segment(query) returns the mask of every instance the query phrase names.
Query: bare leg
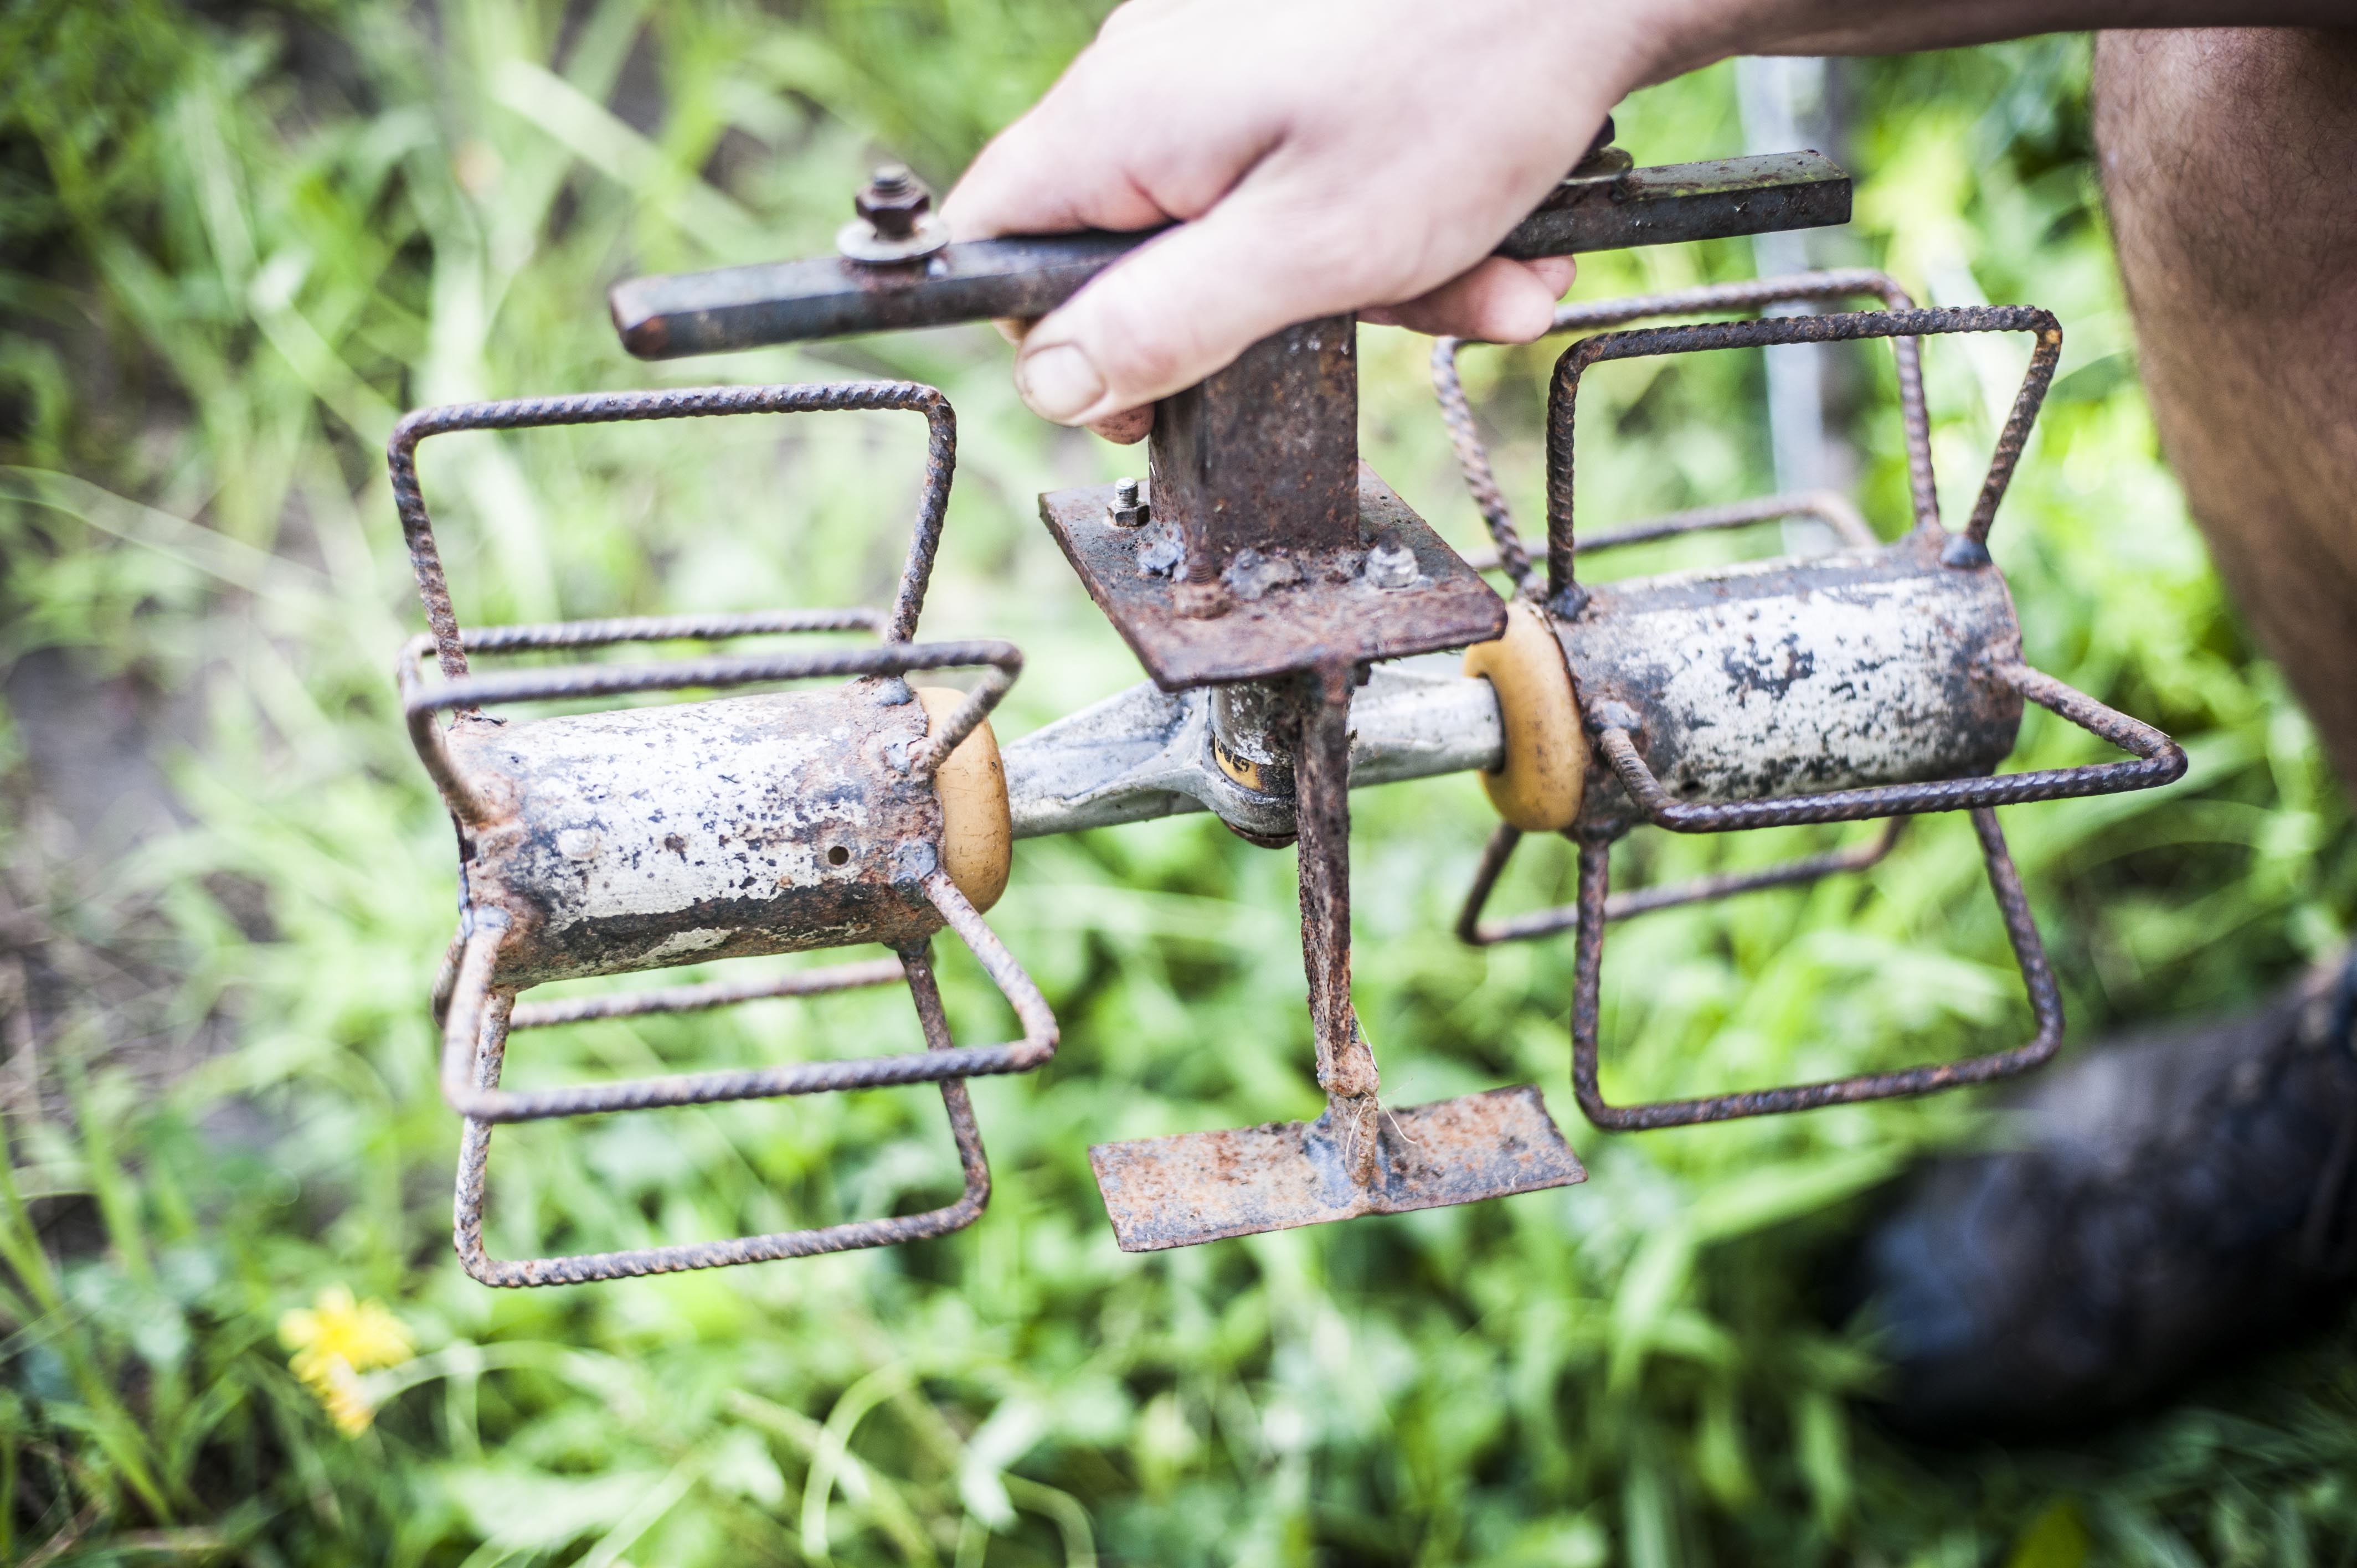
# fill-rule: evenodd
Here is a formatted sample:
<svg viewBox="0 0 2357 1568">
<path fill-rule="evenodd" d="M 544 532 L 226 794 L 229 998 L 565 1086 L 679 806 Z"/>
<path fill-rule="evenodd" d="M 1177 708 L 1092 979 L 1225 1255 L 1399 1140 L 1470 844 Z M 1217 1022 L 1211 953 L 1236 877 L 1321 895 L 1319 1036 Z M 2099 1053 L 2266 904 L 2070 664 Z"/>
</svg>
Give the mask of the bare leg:
<svg viewBox="0 0 2357 1568">
<path fill-rule="evenodd" d="M 2266 1345 L 2349 1300 L 2357 1273 L 2357 1072 L 2330 972 L 2310 977 L 2262 1012 L 2088 1052 L 2032 1088 L 2024 1103 L 2026 1147 L 1935 1164 L 1866 1246 L 1864 1278 L 1894 1371 L 1897 1418 L 1931 1437 L 2089 1423 L 2161 1394 L 2243 1346 Z M 2255 30 L 2105 34 L 2097 46 L 2096 124 L 2105 186 L 2158 429 L 2220 569 L 2260 642 L 2283 666 L 2345 783 L 2357 794 L 2357 34 Z"/>
<path fill-rule="evenodd" d="M 2236 29 L 2105 33 L 2096 45 L 2095 121 L 2103 178 L 2140 343 L 2142 370 L 2164 445 L 2222 576 L 2264 650 L 2281 664 L 2346 787 L 2357 794 L 2357 30 Z"/>
</svg>

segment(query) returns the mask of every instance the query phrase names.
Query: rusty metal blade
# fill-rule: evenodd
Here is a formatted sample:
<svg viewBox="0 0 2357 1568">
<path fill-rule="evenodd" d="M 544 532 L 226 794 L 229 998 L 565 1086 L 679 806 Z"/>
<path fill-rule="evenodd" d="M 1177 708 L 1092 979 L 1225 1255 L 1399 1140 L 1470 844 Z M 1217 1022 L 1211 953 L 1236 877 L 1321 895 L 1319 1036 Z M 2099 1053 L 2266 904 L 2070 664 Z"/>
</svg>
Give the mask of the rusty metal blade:
<svg viewBox="0 0 2357 1568">
<path fill-rule="evenodd" d="M 1549 1116 L 1535 1086 L 1521 1085 L 1379 1113 L 1376 1179 L 1362 1189 L 1349 1180 L 1343 1138 L 1329 1114 L 1312 1123 L 1290 1122 L 1092 1145 L 1089 1156 L 1122 1251 L 1154 1251 L 1323 1222 L 1452 1205 L 1583 1182 L 1587 1174 Z"/>
</svg>

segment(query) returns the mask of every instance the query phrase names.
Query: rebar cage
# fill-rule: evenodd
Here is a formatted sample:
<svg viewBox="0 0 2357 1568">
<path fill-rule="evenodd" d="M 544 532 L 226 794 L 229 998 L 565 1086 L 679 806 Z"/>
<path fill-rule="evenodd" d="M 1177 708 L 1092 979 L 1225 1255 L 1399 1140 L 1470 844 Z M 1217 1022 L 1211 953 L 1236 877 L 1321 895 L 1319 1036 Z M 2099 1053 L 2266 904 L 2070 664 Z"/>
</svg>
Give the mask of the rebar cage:
<svg viewBox="0 0 2357 1568">
<path fill-rule="evenodd" d="M 1579 847 L 1577 903 L 1492 923 L 1480 918 L 1522 833 L 1501 825 L 1484 852 L 1456 929 L 1476 946 L 1575 930 L 1575 993 L 1571 1016 L 1574 1090 L 1588 1120 L 1605 1129 L 1652 1129 L 1911 1095 L 2014 1076 L 2044 1063 L 2059 1047 L 2064 1024 L 2059 993 L 1993 809 L 1998 805 L 2154 788 L 2182 777 L 2187 759 L 2169 736 L 2022 664 L 2008 599 L 1992 622 L 1991 652 L 1968 671 L 2007 736 L 2025 698 L 2132 754 L 2135 760 L 2004 775 L 1976 774 L 1753 798 L 1682 800 L 1648 767 L 1645 719 L 1581 669 L 1582 620 L 1598 607 L 1577 577 L 1576 558 L 1598 549 L 1797 515 L 1823 517 L 1853 559 L 1915 557 L 1899 570 L 1994 575 L 1986 541 L 2060 356 L 2061 328 L 2047 312 L 2025 307 L 1918 308 L 1890 278 L 1850 270 L 1566 307 L 1555 318 L 1557 330 L 1872 295 L 1884 311 L 1778 317 L 1606 333 L 1580 339 L 1561 354 L 1551 380 L 1546 435 L 1548 534 L 1544 579 L 1520 538 L 1492 473 L 1457 371 L 1458 339 L 1441 338 L 1433 354 L 1435 387 L 1469 488 L 1496 544 L 1499 564 L 1555 629 L 1569 660 L 1580 717 L 1604 766 L 1593 766 L 1581 820 L 1565 832 Z M 1951 810 L 1968 811 L 2035 1020 L 2027 1043 L 1967 1059 L 1810 1083 L 1636 1105 L 1612 1105 L 1598 1088 L 1598 1021 L 1604 926 L 1611 919 L 1873 866 L 1890 850 L 1905 816 Z M 1584 541 L 1576 536 L 1574 414 L 1581 373 L 1605 360 L 1725 349 L 1888 338 L 1895 349 L 1913 519 L 1905 539 L 1881 546 L 1841 497 L 1791 496 L 1679 513 Z M 2028 330 L 2036 345 L 1965 528 L 1943 529 L 1934 488 L 1918 339 L 1926 335 Z M 1614 896 L 1609 887 L 1609 846 L 1639 822 L 1685 833 L 1875 819 L 1888 822 L 1873 843 L 1761 870 Z M 1807 563 L 1783 566 L 1805 591 Z"/>
<path fill-rule="evenodd" d="M 454 1203 L 454 1240 L 467 1272 L 488 1285 L 574 1283 L 879 1246 L 942 1235 L 973 1222 L 986 1204 L 991 1179 L 964 1079 L 1028 1070 L 1053 1057 L 1058 1026 L 1041 994 L 958 885 L 939 852 L 939 807 L 925 814 L 936 772 L 985 722 L 1022 665 L 1018 650 L 996 639 L 931 644 L 912 642 L 941 534 L 955 459 L 954 413 L 938 390 L 909 382 L 852 382 L 617 392 L 421 409 L 400 423 L 388 446 L 393 489 L 431 631 L 404 650 L 398 674 L 412 740 L 457 823 L 462 848 L 459 927 L 435 988 L 443 1096 L 464 1120 Z M 458 627 L 414 465 L 417 446 L 436 434 L 681 418 L 854 410 L 915 411 L 927 421 L 927 465 L 913 534 L 891 607 L 659 618 L 469 629 Z M 670 951 L 673 942 L 531 947 L 522 933 L 549 912 L 501 886 L 484 845 L 521 813 L 512 786 L 468 763 L 486 746 L 524 735 L 485 711 L 493 704 L 766 684 L 849 676 L 866 740 L 897 799 L 900 835 L 826 849 L 840 885 L 818 889 L 839 919 L 811 932 L 739 931 L 726 950 Z M 499 1123 L 920 1083 L 939 1084 L 963 1179 L 956 1200 L 922 1213 L 728 1240 L 523 1261 L 491 1259 L 481 1240 L 490 1139 Z M 500 1087 L 511 1033 L 594 1019 L 701 1011 L 770 997 L 818 995 L 895 981 L 908 985 L 925 1045 L 921 1052 L 522 1091 Z M 866 939 L 885 940 L 895 955 L 749 983 L 720 983 L 533 1004 L 516 994 L 542 979 L 656 968 L 737 952 L 834 946 Z M 468 656 L 856 629 L 878 634 L 879 646 L 633 665 L 599 663 L 477 674 Z M 930 955 L 931 933 L 946 926 L 966 944 L 1015 1012 L 1024 1034 L 1009 1044 L 959 1047 L 951 1037 Z M 900 676 L 963 665 L 983 671 L 973 691 L 929 720 L 918 714 Z M 757 748 L 791 708 L 746 710 Z M 845 703 L 813 710 L 836 727 L 814 737 L 813 753 L 840 738 Z M 576 839 L 596 834 L 577 827 L 553 834 L 556 854 L 586 858 Z M 710 701 L 637 713 L 670 714 L 726 707 Z M 423 667 L 430 654 L 441 679 L 429 682 Z"/>
</svg>

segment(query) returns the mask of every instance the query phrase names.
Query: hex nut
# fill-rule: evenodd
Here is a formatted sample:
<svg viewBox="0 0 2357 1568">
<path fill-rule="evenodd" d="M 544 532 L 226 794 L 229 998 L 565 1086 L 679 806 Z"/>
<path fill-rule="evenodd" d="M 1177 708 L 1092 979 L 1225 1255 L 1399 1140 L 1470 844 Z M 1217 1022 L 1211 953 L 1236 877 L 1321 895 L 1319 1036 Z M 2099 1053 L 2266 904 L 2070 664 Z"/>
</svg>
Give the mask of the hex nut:
<svg viewBox="0 0 2357 1568">
<path fill-rule="evenodd" d="M 915 261 L 939 251 L 950 243 L 947 227 L 931 209 L 931 191 L 903 165 L 884 165 L 855 196 L 856 220 L 837 231 L 837 252 L 853 261 L 875 266 Z"/>
<path fill-rule="evenodd" d="M 1172 596 L 1174 612 L 1181 618 L 1194 619 L 1214 619 L 1225 615 L 1233 607 L 1233 600 L 1225 587 L 1216 581 L 1205 582 L 1183 581 L 1174 585 Z"/>
<path fill-rule="evenodd" d="M 878 237 L 887 241 L 903 241 L 914 234 L 920 220 L 931 209 L 931 191 L 903 165 L 892 164 L 877 168 L 868 183 L 855 195 L 855 212 L 869 223 Z"/>
</svg>

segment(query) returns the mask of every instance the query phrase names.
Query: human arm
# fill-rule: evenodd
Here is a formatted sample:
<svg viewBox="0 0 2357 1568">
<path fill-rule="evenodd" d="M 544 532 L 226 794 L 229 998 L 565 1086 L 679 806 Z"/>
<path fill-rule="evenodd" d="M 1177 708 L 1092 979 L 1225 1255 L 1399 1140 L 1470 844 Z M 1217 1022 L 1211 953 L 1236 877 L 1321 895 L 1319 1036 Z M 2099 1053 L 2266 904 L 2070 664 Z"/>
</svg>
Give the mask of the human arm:
<svg viewBox="0 0 2357 1568">
<path fill-rule="evenodd" d="M 1060 422 L 1102 424 L 1202 379 L 1257 339 L 1297 321 L 1354 309 L 1365 319 L 1512 342 L 1539 336 L 1572 274 L 1568 259 L 1515 263 L 1488 253 L 1578 157 L 1614 103 L 1631 91 L 1736 54 L 1895 53 L 2073 28 L 2357 22 L 2353 0 L 1951 0 L 1898 6 L 1855 0 L 1131 0 L 1036 107 L 985 148 L 942 209 L 959 237 L 1177 223 L 1035 325 L 1018 349 L 1017 384 L 1035 411 Z M 1146 422 L 1132 415 L 1110 432 L 1135 439 Z"/>
</svg>

